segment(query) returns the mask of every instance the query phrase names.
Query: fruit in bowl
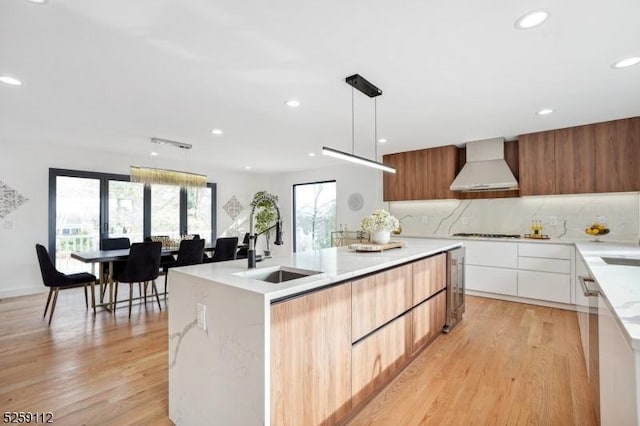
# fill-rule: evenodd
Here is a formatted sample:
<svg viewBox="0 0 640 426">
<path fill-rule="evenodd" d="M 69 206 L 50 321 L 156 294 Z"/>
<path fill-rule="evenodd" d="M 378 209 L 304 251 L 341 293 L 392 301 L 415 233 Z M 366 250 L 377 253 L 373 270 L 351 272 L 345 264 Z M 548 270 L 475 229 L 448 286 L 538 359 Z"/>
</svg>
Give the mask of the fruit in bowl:
<svg viewBox="0 0 640 426">
<path fill-rule="evenodd" d="M 605 224 L 596 222 L 589 226 L 584 230 L 587 234 L 596 236 L 609 234 L 610 230 Z"/>
</svg>

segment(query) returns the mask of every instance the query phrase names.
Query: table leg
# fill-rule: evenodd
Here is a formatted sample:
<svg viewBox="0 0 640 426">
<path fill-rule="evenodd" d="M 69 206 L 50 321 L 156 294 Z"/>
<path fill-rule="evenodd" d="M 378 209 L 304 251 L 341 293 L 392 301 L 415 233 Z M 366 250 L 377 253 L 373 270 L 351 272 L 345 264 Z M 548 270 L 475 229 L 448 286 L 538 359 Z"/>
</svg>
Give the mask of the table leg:
<svg viewBox="0 0 640 426">
<path fill-rule="evenodd" d="M 115 312 L 115 307 L 113 291 L 113 261 L 109 261 L 109 275 L 108 279 L 109 287 L 109 305 L 111 309 Z"/>
</svg>

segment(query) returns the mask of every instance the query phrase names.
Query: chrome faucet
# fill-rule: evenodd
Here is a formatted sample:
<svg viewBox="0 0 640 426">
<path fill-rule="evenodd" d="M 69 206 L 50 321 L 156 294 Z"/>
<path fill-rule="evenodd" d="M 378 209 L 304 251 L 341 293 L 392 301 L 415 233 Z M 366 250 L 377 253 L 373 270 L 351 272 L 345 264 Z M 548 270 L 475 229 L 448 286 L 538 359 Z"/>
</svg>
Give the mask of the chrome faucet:
<svg viewBox="0 0 640 426">
<path fill-rule="evenodd" d="M 276 245 L 283 245 L 282 236 L 282 222 L 279 208 L 275 201 L 270 196 L 262 196 L 253 200 L 252 205 L 252 209 L 250 215 L 249 247 L 247 252 L 248 266 L 249 269 L 256 267 L 256 259 L 255 244 L 256 236 L 254 232 L 254 213 L 259 204 L 266 202 L 272 204 L 275 209 L 277 214 L 276 226 L 276 235 L 274 243 Z"/>
</svg>

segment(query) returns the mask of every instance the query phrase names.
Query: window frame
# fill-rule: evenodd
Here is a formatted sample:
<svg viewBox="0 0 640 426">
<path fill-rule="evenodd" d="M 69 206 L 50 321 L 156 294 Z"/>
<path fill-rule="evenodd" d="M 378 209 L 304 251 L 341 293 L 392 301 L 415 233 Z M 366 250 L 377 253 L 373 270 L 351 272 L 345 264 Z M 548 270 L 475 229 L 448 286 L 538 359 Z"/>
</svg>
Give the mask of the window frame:
<svg viewBox="0 0 640 426">
<path fill-rule="evenodd" d="M 109 181 L 118 181 L 131 182 L 130 175 L 128 175 L 67 169 L 49 168 L 49 192 L 48 215 L 48 245 L 50 256 L 55 259 L 56 236 L 57 184 L 57 177 L 69 177 L 95 179 L 99 180 L 100 194 L 99 193 L 100 203 L 99 217 L 100 227 L 100 244 L 108 237 L 109 227 L 109 213 L 108 209 L 109 195 Z M 143 238 L 151 236 L 151 187 L 145 184 L 143 195 Z M 206 186 L 211 189 L 211 235 L 202 237 L 211 242 L 215 241 L 217 221 L 216 213 L 217 209 L 217 184 L 208 182 Z M 188 234 L 187 207 L 187 190 L 180 188 L 180 221 L 179 228 L 181 234 Z"/>
<path fill-rule="evenodd" d="M 293 233 L 292 240 L 293 244 L 292 251 L 295 253 L 297 249 L 297 243 L 296 239 L 297 235 L 296 206 L 296 187 L 298 186 L 313 185 L 329 183 L 336 183 L 336 219 L 337 217 L 337 179 L 331 179 L 329 180 L 317 181 L 304 183 L 292 184 L 292 217 Z"/>
</svg>

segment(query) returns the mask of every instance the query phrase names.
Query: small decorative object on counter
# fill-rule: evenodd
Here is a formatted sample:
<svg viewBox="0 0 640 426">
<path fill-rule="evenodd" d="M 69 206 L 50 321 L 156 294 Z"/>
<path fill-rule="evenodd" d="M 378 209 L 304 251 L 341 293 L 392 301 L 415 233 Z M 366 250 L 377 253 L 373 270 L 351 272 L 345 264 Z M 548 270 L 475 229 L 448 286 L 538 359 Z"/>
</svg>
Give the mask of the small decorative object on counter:
<svg viewBox="0 0 640 426">
<path fill-rule="evenodd" d="M 531 232 L 532 231 L 530 235 L 536 236 L 542 234 L 543 224 L 541 220 L 532 220 L 531 228 Z"/>
<path fill-rule="evenodd" d="M 399 228 L 399 223 L 397 219 L 388 212 L 382 209 L 377 209 L 370 215 L 364 217 L 361 222 L 361 227 L 363 231 L 368 232 L 371 236 L 372 243 L 383 244 L 389 243 L 391 230 L 392 231 Z"/>
<path fill-rule="evenodd" d="M 600 242 L 599 236 L 609 234 L 610 230 L 605 223 L 594 221 L 594 223 L 586 228 L 585 231 L 588 235 L 591 235 L 595 237 L 593 241 L 596 242 Z"/>
</svg>

